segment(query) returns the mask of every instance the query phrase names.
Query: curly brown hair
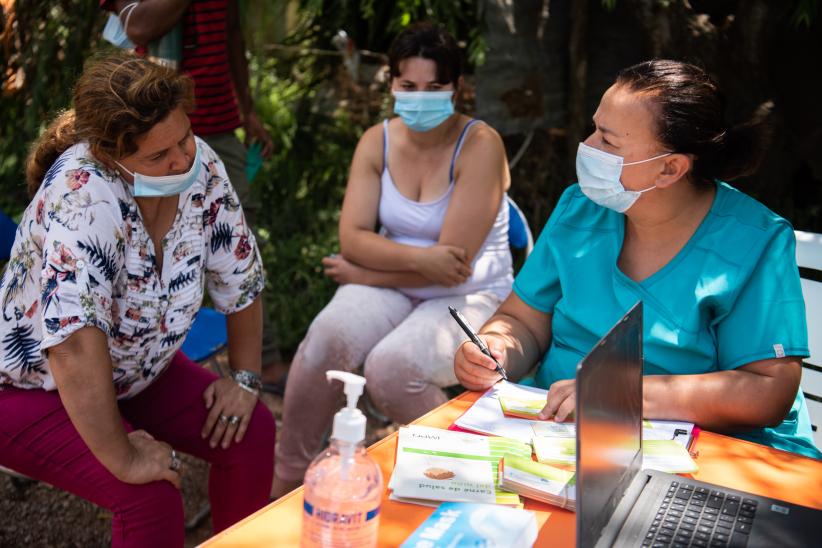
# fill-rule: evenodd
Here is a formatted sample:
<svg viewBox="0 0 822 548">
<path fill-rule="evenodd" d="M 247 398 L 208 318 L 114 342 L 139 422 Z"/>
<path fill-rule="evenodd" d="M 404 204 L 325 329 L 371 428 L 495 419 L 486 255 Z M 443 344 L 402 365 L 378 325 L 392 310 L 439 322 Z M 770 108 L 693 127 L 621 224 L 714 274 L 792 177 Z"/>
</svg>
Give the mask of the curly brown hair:
<svg viewBox="0 0 822 548">
<path fill-rule="evenodd" d="M 138 140 L 181 105 L 189 113 L 194 105 L 193 84 L 190 78 L 175 71 L 125 52 L 93 58 L 87 65 L 76 83 L 73 94 L 73 109 L 61 112 L 31 147 L 26 162 L 27 187 L 30 197 L 36 193 L 47 170 L 64 151 L 75 144 L 84 141 L 88 143 L 92 154 L 98 159 L 117 159 L 134 153 L 138 148 Z"/>
</svg>

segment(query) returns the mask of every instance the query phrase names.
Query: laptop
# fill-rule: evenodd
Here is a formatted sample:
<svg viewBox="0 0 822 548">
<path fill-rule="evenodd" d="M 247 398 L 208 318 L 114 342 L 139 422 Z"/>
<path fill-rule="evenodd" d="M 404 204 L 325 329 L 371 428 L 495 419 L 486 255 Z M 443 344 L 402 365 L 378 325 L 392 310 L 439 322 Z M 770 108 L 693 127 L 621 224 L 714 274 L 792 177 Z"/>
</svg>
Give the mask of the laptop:
<svg viewBox="0 0 822 548">
<path fill-rule="evenodd" d="M 578 365 L 576 389 L 577 443 L 577 547 L 749 547 L 799 547 L 822 546 L 822 511 L 662 472 L 641 470 L 642 394 L 643 347 L 642 342 L 643 303 L 639 302 L 628 312 Z"/>
</svg>

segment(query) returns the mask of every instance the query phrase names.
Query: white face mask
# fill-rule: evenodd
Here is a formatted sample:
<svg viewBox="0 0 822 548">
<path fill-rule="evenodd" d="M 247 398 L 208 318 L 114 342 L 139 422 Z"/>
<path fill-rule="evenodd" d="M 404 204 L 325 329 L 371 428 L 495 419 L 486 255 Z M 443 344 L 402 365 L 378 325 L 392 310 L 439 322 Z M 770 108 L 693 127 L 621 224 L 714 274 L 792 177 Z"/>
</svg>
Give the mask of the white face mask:
<svg viewBox="0 0 822 548">
<path fill-rule="evenodd" d="M 576 158 L 576 168 L 579 185 L 584 194 L 595 203 L 621 213 L 630 208 L 639 198 L 641 194 L 654 189 L 655 185 L 639 191 L 630 191 L 625 189 L 620 179 L 623 166 L 640 164 L 668 156 L 673 153 L 666 153 L 644 160 L 625 163 L 623 158 L 580 143 Z"/>
<path fill-rule="evenodd" d="M 118 14 L 110 13 L 106 24 L 102 33 L 103 38 L 115 46 L 126 49 L 133 49 L 136 45 L 128 38 L 127 31 L 129 21 L 133 11 L 140 2 L 132 2 L 124 7 Z"/>
<path fill-rule="evenodd" d="M 195 157 L 191 167 L 188 171 L 184 173 L 164 176 L 149 176 L 130 171 L 118 162 L 116 162 L 120 167 L 134 178 L 134 191 L 133 195 L 136 197 L 154 197 L 169 196 L 179 194 L 188 189 L 194 182 L 199 174 L 200 168 L 200 148 L 195 144 Z"/>
</svg>

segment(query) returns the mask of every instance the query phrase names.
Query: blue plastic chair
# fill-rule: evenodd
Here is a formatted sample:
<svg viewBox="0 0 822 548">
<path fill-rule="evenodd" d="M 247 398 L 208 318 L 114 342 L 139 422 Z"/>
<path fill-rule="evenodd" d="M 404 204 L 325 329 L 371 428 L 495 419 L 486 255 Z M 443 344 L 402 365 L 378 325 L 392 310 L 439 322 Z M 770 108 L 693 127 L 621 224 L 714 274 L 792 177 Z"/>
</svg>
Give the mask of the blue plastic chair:
<svg viewBox="0 0 822 548">
<path fill-rule="evenodd" d="M 525 250 L 526 257 L 532 251 L 534 244 L 533 236 L 526 218 L 524 214 L 512 198 L 507 197 L 509 209 L 509 245 L 515 249 Z"/>
<path fill-rule="evenodd" d="M 226 316 L 208 307 L 201 307 L 196 316 L 193 324 L 183 343 L 181 351 L 189 358 L 200 363 L 212 356 L 227 345 L 227 335 Z"/>
<path fill-rule="evenodd" d="M 17 225 L 14 221 L 1 211 L 0 212 L 0 261 L 7 261 L 10 257 L 10 252 L 15 238 Z"/>
</svg>

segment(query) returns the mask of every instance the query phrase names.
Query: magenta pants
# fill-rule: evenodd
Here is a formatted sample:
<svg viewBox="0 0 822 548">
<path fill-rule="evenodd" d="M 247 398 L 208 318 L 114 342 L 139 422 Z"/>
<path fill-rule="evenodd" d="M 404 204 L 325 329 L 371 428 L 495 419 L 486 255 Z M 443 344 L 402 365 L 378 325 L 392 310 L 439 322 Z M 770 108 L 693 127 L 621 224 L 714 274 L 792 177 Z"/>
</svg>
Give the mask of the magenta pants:
<svg viewBox="0 0 822 548">
<path fill-rule="evenodd" d="M 114 477 L 97 459 L 82 440 L 63 407 L 57 391 L 8 389 L 0 390 L 0 464 L 26 475 L 72 493 L 112 512 L 112 547 L 180 547 L 184 545 L 184 515 L 181 494 L 170 482 L 160 481 L 139 485 L 127 484 Z M 178 352 L 170 365 L 152 385 L 132 398 L 118 402 L 126 431 L 142 429 L 178 450 L 210 462 L 209 491 L 214 532 L 222 530 L 268 503 L 273 473 L 275 422 L 269 410 L 258 401 L 243 442 L 231 444 L 228 449 L 213 448 L 199 435 L 208 413 L 203 400 L 203 392 L 217 377 Z"/>
</svg>

